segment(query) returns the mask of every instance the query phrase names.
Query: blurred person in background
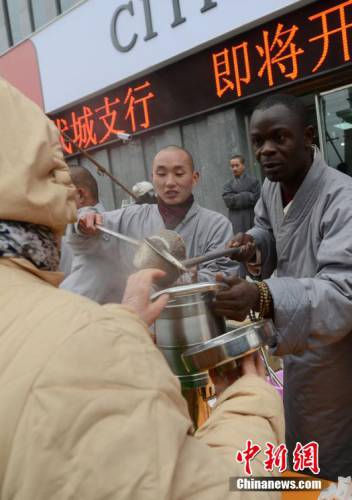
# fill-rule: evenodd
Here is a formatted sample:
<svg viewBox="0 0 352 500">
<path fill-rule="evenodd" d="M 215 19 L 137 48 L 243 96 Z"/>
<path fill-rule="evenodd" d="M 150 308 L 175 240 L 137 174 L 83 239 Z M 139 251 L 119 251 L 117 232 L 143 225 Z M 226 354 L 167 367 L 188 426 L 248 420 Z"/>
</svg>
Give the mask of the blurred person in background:
<svg viewBox="0 0 352 500">
<path fill-rule="evenodd" d="M 79 165 L 69 165 L 70 173 L 72 181 L 76 188 L 76 193 L 75 197 L 76 203 L 76 207 L 79 209 L 86 206 L 93 206 L 99 212 L 104 212 L 105 210 L 104 206 L 99 201 L 99 194 L 97 182 L 89 170 Z M 66 278 L 80 266 L 79 262 L 74 257 L 71 246 L 66 243 L 66 236 L 63 236 L 61 242 L 61 253 L 59 270 L 64 273 L 65 277 Z M 67 283 L 65 279 L 61 286 L 65 289 Z M 69 231 L 70 226 L 68 228 Z"/>
<path fill-rule="evenodd" d="M 245 232 L 252 227 L 254 219 L 254 207 L 260 196 L 260 184 L 258 179 L 249 175 L 246 169 L 244 156 L 240 155 L 234 155 L 230 161 L 230 166 L 234 177 L 224 185 L 222 196 L 225 203 L 229 210 L 229 218 L 232 224 L 234 234 L 241 232 Z"/>
<path fill-rule="evenodd" d="M 155 193 L 153 184 L 147 181 L 143 181 L 136 183 L 132 188 L 133 193 L 137 196 L 137 198 L 135 202 L 136 204 L 140 204 L 157 203 L 157 199 Z"/>
</svg>

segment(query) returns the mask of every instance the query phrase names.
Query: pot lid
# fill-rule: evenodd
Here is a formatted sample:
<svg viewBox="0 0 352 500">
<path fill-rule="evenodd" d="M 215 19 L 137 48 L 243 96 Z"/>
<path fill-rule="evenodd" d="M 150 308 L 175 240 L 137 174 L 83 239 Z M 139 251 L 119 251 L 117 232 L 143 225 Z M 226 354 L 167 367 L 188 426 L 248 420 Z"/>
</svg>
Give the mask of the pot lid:
<svg viewBox="0 0 352 500">
<path fill-rule="evenodd" d="M 163 294 L 169 294 L 171 298 L 175 297 L 191 295 L 197 293 L 204 293 L 212 291 L 214 292 L 224 288 L 224 285 L 220 283 L 195 283 L 193 284 L 177 286 L 165 289 L 160 291 L 156 293 L 151 296 L 151 301 L 156 299 Z"/>
<path fill-rule="evenodd" d="M 228 362 L 237 359 L 257 350 L 266 345 L 273 346 L 276 340 L 276 330 L 271 320 L 263 320 L 242 326 L 224 334 L 199 344 L 186 350 L 182 355 L 182 359 L 185 366 L 190 373 L 210 369 Z"/>
</svg>

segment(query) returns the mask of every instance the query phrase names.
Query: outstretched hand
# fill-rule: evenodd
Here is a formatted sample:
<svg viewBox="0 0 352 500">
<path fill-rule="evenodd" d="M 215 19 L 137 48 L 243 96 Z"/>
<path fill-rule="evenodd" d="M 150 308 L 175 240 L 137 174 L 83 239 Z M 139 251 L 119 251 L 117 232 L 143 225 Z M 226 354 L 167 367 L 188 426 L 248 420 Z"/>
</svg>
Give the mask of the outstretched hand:
<svg viewBox="0 0 352 500">
<path fill-rule="evenodd" d="M 259 308 L 259 291 L 256 285 L 236 276 L 226 277 L 219 272 L 216 276 L 217 281 L 226 284 L 229 288 L 219 291 L 216 295 L 213 304 L 213 309 L 216 314 L 238 321 L 242 321 L 245 320 L 251 310 L 257 311 Z"/>
<path fill-rule="evenodd" d="M 80 218 L 78 224 L 78 228 L 80 232 L 86 235 L 92 236 L 97 234 L 98 232 L 97 225 L 102 225 L 103 221 L 103 217 L 102 215 L 95 212 L 89 212 Z"/>
<path fill-rule="evenodd" d="M 124 294 L 122 301 L 122 304 L 128 306 L 133 309 L 140 318 L 146 322 L 149 326 L 154 323 L 167 303 L 169 298 L 169 294 L 162 294 L 156 301 L 151 302 L 150 297 L 152 286 L 155 281 L 165 276 L 165 272 L 157 269 L 145 269 L 131 275 L 128 279 Z"/>
<path fill-rule="evenodd" d="M 266 380 L 265 366 L 260 356 L 258 351 L 237 360 L 237 367 L 227 370 L 225 364 L 220 371 L 216 368 L 208 371 L 215 386 L 215 390 L 217 397 L 228 387 L 243 375 L 256 375 L 265 380 Z"/>
</svg>

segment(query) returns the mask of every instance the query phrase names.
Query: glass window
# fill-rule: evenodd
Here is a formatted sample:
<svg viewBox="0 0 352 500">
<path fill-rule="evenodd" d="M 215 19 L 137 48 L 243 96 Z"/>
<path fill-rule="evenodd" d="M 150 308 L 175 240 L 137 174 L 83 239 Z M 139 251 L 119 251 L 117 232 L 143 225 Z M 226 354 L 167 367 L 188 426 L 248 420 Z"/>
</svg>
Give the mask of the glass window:
<svg viewBox="0 0 352 500">
<path fill-rule="evenodd" d="M 328 164 L 349 175 L 352 175 L 352 86 L 346 88 L 334 91 L 321 96 L 321 107 L 323 126 L 323 135 L 325 155 Z"/>
<path fill-rule="evenodd" d="M 56 0 L 32 0 L 32 5 L 35 28 L 36 30 L 53 19 L 58 15 L 57 11 Z"/>
<path fill-rule="evenodd" d="M 65 12 L 63 11 L 67 10 L 82 0 L 60 0 L 61 8 L 62 12 Z"/>
<path fill-rule="evenodd" d="M 28 36 L 32 32 L 31 28 L 30 17 L 28 7 L 27 0 L 11 0 L 7 2 L 10 21 L 13 39 L 14 44 L 15 44 Z"/>
<path fill-rule="evenodd" d="M 3 4 L 4 3 L 0 2 L 0 53 L 4 52 L 9 46 L 7 32 L 3 8 Z"/>
</svg>

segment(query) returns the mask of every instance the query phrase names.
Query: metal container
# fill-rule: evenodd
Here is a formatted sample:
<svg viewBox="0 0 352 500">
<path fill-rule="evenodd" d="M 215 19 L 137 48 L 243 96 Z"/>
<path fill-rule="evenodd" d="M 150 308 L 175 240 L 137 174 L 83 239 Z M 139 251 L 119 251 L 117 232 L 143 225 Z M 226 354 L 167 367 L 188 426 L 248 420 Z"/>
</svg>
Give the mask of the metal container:
<svg viewBox="0 0 352 500">
<path fill-rule="evenodd" d="M 134 258 L 133 263 L 138 269 L 154 268 L 163 270 L 167 274 L 157 280 L 157 285 L 161 288 L 169 287 L 174 284 L 181 275 L 188 270 L 179 262 L 185 258 L 186 250 L 184 240 L 179 234 L 174 231 L 163 229 L 156 234 L 144 239 L 142 244 L 136 253 Z"/>
<path fill-rule="evenodd" d="M 162 293 L 168 293 L 170 297 L 169 302 L 155 323 L 156 344 L 165 357 L 173 373 L 178 376 L 184 389 L 188 389 L 207 386 L 209 380 L 207 370 L 200 370 L 191 374 L 187 370 L 181 358 L 183 351 L 223 334 L 226 330 L 224 319 L 215 315 L 210 307 L 216 293 L 223 285 L 211 283 L 199 283 L 182 286 L 178 286 L 164 290 L 154 295 L 152 299 L 156 298 Z"/>
<path fill-rule="evenodd" d="M 272 346 L 276 341 L 276 330 L 271 320 L 261 320 L 235 329 L 222 335 L 192 347 L 182 353 L 182 359 L 187 370 L 190 374 L 224 365 L 237 359 L 263 348 L 265 346 Z"/>
</svg>

